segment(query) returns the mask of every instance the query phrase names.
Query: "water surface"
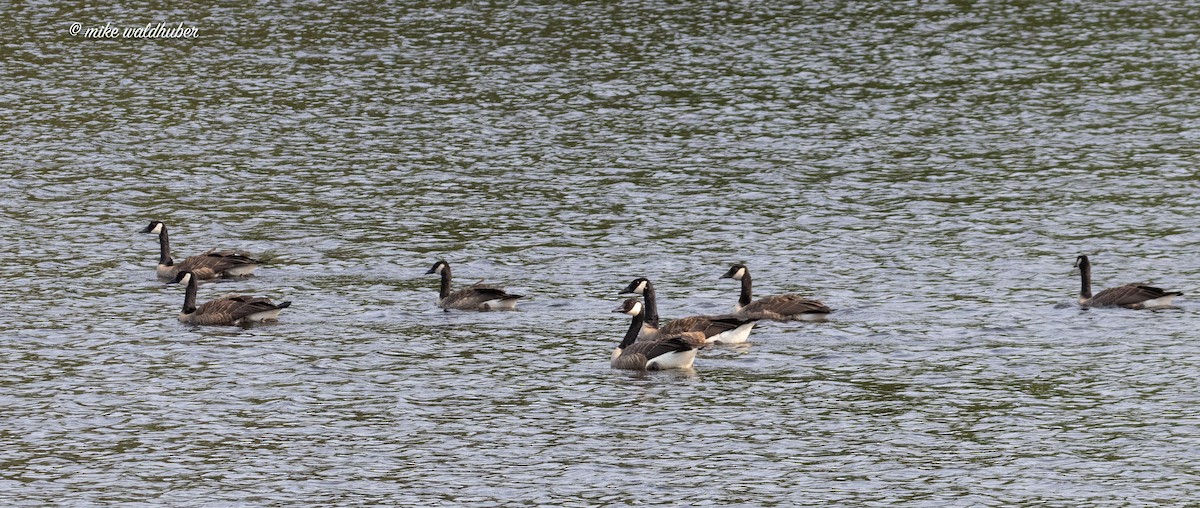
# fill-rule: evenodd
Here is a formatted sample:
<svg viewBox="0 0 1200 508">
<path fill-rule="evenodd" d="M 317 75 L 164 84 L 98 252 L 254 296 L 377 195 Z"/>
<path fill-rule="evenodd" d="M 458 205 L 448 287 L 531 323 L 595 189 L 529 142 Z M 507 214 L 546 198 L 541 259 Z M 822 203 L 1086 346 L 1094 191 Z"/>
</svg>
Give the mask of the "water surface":
<svg viewBox="0 0 1200 508">
<path fill-rule="evenodd" d="M 164 7 L 160 10 L 27 4 L 4 8 L 0 100 L 0 332 L 0 487 L 12 505 L 635 505 L 1185 505 L 1198 495 L 1200 353 L 1191 298 L 1200 276 L 1197 158 L 1200 15 L 1189 7 L 1129 0 L 1102 4 L 787 2 L 677 4 L 649 1 L 531 5 L 420 3 Z M 758 295 L 799 291 L 838 309 L 828 323 L 763 324 L 745 347 L 705 350 L 693 371 L 640 375 L 610 370 L 607 357 L 627 326 L 615 293 L 637 275 L 655 281 L 664 318 L 728 311 L 736 300 L 737 284 L 717 278 L 734 261 L 750 265 Z M 270 261 L 253 279 L 203 285 L 200 299 L 241 291 L 294 302 L 278 324 L 248 328 L 186 326 L 175 321 L 183 291 L 154 279 L 155 237 L 136 233 L 152 218 L 168 222 L 177 258 L 217 247 L 247 249 Z M 1187 293 L 1177 308 L 1152 312 L 1076 308 L 1079 279 L 1070 269 L 1078 253 L 1091 253 L 1097 287 L 1147 280 Z M 440 257 L 451 261 L 458 285 L 486 279 L 529 297 L 515 313 L 446 313 L 435 307 L 437 280 L 423 273 Z M 190 40 L 92 40 L 69 35 L 70 25 L 186 23 L 200 35 Z"/>
</svg>

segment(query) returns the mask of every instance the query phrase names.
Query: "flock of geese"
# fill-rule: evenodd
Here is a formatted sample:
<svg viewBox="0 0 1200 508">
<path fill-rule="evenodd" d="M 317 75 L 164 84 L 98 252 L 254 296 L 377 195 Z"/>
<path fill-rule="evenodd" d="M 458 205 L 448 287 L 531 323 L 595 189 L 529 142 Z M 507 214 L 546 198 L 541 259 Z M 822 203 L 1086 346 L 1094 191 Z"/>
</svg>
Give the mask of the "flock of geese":
<svg viewBox="0 0 1200 508">
<path fill-rule="evenodd" d="M 612 354 L 612 368 L 638 370 L 690 369 L 699 350 L 711 345 L 744 343 L 758 321 L 822 321 L 833 311 L 819 301 L 796 294 L 772 295 L 753 300 L 750 271 L 744 264 L 735 264 L 721 277 L 740 281 L 741 290 L 733 312 L 727 314 L 688 316 L 661 324 L 653 284 L 646 278 L 635 278 L 619 295 L 640 295 L 626 300 L 615 311 L 631 316 L 630 328 Z M 237 325 L 275 320 L 292 302 L 273 303 L 269 298 L 228 295 L 196 306 L 198 282 L 202 280 L 250 276 L 263 263 L 242 252 L 215 249 L 175 262 L 171 255 L 167 227 L 163 222 L 153 221 L 141 232 L 159 235 L 160 255 L 156 272 L 159 277 L 185 286 L 184 304 L 178 317 L 181 322 L 198 325 Z M 1093 295 L 1091 289 L 1091 265 L 1086 255 L 1079 255 L 1074 263 L 1082 278 L 1078 303 L 1083 307 L 1120 307 L 1139 309 L 1169 306 L 1174 298 L 1183 295 L 1144 284 L 1128 284 L 1103 290 Z M 452 290 L 450 264 L 440 259 L 426 273 L 441 276 L 437 305 L 447 311 L 451 309 L 475 311 L 515 310 L 521 295 L 510 294 L 500 287 L 479 282 L 456 291 Z"/>
<path fill-rule="evenodd" d="M 178 317 L 181 322 L 199 325 L 237 325 L 247 323 L 276 320 L 281 311 L 289 306 L 291 302 L 275 304 L 266 298 L 230 295 L 196 306 L 196 299 L 199 280 L 250 276 L 262 262 L 240 252 L 211 250 L 185 259 L 177 264 L 171 256 L 168 229 L 163 222 L 153 221 L 141 232 L 159 235 L 160 257 L 156 272 L 160 278 L 168 279 L 186 286 L 183 308 Z"/>
</svg>

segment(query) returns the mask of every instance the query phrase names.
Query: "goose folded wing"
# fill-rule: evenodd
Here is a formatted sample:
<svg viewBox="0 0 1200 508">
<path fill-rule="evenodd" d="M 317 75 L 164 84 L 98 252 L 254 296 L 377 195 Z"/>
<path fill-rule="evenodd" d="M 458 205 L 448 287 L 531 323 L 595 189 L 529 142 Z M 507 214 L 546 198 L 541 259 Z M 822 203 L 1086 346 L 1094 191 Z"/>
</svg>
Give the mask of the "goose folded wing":
<svg viewBox="0 0 1200 508">
<path fill-rule="evenodd" d="M 509 294 L 505 291 L 497 287 L 487 286 L 470 286 L 470 287 L 460 290 L 449 295 L 446 299 L 444 305 L 449 307 L 460 308 L 470 308 L 481 305 L 488 301 L 519 298 L 522 296 Z"/>
<path fill-rule="evenodd" d="M 684 332 L 668 337 L 669 340 L 675 340 L 690 347 L 690 349 L 703 349 L 708 345 L 706 341 L 707 336 L 702 332 Z"/>
<path fill-rule="evenodd" d="M 706 316 L 707 322 L 707 326 L 700 330 L 690 330 L 690 331 L 702 333 L 704 337 L 711 337 L 737 328 L 756 320 L 755 318 L 735 315 L 721 315 L 717 316 Z"/>
<path fill-rule="evenodd" d="M 709 316 L 690 316 L 672 320 L 658 329 L 658 333 L 655 337 L 663 337 L 688 332 L 702 332 L 708 328 L 712 324 Z"/>
<path fill-rule="evenodd" d="M 515 298 L 520 296 L 510 294 L 500 287 L 488 285 L 482 285 L 476 284 L 466 289 L 487 300 L 510 298 Z"/>
<path fill-rule="evenodd" d="M 698 333 L 684 333 L 665 337 L 652 341 L 637 342 L 625 348 L 623 356 L 638 355 L 644 357 L 647 361 L 665 354 L 679 352 L 685 352 L 703 347 L 704 343 L 704 336 Z"/>
<path fill-rule="evenodd" d="M 757 320 L 756 318 L 739 315 L 727 314 L 725 315 L 703 316 L 691 316 L 673 320 L 659 329 L 658 337 L 663 337 L 691 332 L 699 332 L 707 338 L 739 327 L 749 322 Z"/>
<path fill-rule="evenodd" d="M 187 258 L 178 264 L 177 271 L 211 271 L 215 273 L 219 273 L 234 267 L 259 263 L 259 261 L 235 251 L 211 251 Z"/>
<path fill-rule="evenodd" d="M 233 250 L 221 250 L 211 249 L 200 255 L 224 259 L 235 262 L 248 263 L 259 263 L 260 261 L 251 257 L 245 252 Z"/>
<path fill-rule="evenodd" d="M 613 368 L 631 370 L 646 370 L 648 361 L 645 355 L 640 353 L 624 353 L 612 360 L 611 364 Z"/>
<path fill-rule="evenodd" d="M 1166 296 L 1182 294 L 1173 292 L 1169 293 L 1160 288 L 1142 284 L 1127 284 L 1122 286 L 1106 289 L 1093 296 L 1091 300 L 1091 306 L 1131 306 Z"/>
<path fill-rule="evenodd" d="M 278 307 L 265 297 L 251 297 L 234 295 L 208 302 L 200 306 L 197 312 L 207 315 L 216 316 L 223 316 L 233 320 L 239 319 L 256 313 L 274 310 Z"/>
<path fill-rule="evenodd" d="M 748 316 L 757 316 L 772 319 L 786 319 L 804 314 L 823 314 L 831 312 L 830 308 L 819 301 L 807 298 L 794 294 L 784 294 L 765 297 L 750 303 L 741 310 L 741 314 Z"/>
</svg>

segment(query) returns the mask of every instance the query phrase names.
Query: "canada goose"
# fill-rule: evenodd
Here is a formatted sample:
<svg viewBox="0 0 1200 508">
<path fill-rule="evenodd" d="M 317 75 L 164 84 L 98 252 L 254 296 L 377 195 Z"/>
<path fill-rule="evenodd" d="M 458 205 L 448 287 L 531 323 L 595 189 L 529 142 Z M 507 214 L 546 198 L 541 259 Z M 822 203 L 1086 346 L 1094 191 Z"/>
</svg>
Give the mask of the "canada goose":
<svg viewBox="0 0 1200 508">
<path fill-rule="evenodd" d="M 217 251 L 214 249 L 198 255 L 187 258 L 177 264 L 171 258 L 167 227 L 161 221 L 152 221 L 141 233 L 158 233 L 160 244 L 160 259 L 156 271 L 159 277 L 169 279 L 176 277 L 181 271 L 192 271 L 195 278 L 204 279 L 210 279 L 220 277 L 235 277 L 251 275 L 261 262 L 240 252 L 228 250 Z"/>
<path fill-rule="evenodd" d="M 627 314 L 632 316 L 631 324 L 621 343 L 613 352 L 611 362 L 613 368 L 635 370 L 690 369 L 695 359 L 697 351 L 705 346 L 704 335 L 698 332 L 688 332 L 671 335 L 665 335 L 653 340 L 636 341 L 644 321 L 643 304 L 636 299 L 631 298 L 624 301 L 622 305 L 613 311 Z"/>
<path fill-rule="evenodd" d="M 1182 292 L 1166 292 L 1159 288 L 1141 284 L 1128 284 L 1103 290 L 1093 296 L 1091 292 L 1091 266 L 1087 255 L 1079 255 L 1074 266 L 1080 270 L 1081 278 L 1081 288 L 1079 298 L 1079 304 L 1084 307 L 1109 307 L 1116 306 L 1135 309 L 1169 306 L 1174 298 L 1183 294 Z"/>
<path fill-rule="evenodd" d="M 640 340 L 651 340 L 664 336 L 687 332 L 702 332 L 705 336 L 708 344 L 738 344 L 746 341 L 758 318 L 753 316 L 740 316 L 731 314 L 721 315 L 701 315 L 685 317 L 672 320 L 664 326 L 659 328 L 656 307 L 656 294 L 652 283 L 644 277 L 639 277 L 631 282 L 620 294 L 642 294 L 645 305 L 646 316 L 639 334 Z"/>
<path fill-rule="evenodd" d="M 496 286 L 478 283 L 460 290 L 451 292 L 451 269 L 447 262 L 439 259 L 425 274 L 440 274 L 441 281 L 438 305 L 444 309 L 475 310 L 481 311 L 498 310 L 515 310 L 519 299 L 523 295 L 513 295 Z"/>
<path fill-rule="evenodd" d="M 207 302 L 197 307 L 196 302 L 198 279 L 192 271 L 182 271 L 176 277 L 173 282 L 186 284 L 184 304 L 178 318 L 181 322 L 199 325 L 237 325 L 246 323 L 276 320 L 283 309 L 289 307 L 292 302 L 286 301 L 274 305 L 268 298 L 231 295 Z"/>
<path fill-rule="evenodd" d="M 741 281 L 741 290 L 738 302 L 735 307 L 735 312 L 742 315 L 778 321 L 805 320 L 812 321 L 821 320 L 831 313 L 831 309 L 819 301 L 802 297 L 796 294 L 785 294 L 768 296 L 752 301 L 752 283 L 750 274 L 747 267 L 742 264 L 733 264 L 729 270 L 719 278 L 728 278 Z"/>
</svg>

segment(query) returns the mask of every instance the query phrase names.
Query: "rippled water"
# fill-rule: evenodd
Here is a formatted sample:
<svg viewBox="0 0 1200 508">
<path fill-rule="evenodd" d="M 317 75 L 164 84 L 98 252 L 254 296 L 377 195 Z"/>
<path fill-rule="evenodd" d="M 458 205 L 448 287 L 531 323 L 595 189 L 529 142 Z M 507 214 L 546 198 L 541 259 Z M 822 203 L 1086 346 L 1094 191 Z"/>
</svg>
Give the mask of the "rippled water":
<svg viewBox="0 0 1200 508">
<path fill-rule="evenodd" d="M 9 505 L 697 505 L 1148 505 L 1189 503 L 1200 494 L 1200 358 L 1192 298 L 1200 278 L 1197 143 L 1200 132 L 1200 11 L 1185 3 L 779 2 L 681 4 L 633 1 L 552 5 L 429 3 L 187 7 L 157 11 L 34 3 L 0 8 L 7 35 L 0 43 L 0 275 L 0 489 Z M 726 311 L 736 300 L 736 284 L 716 278 L 734 261 L 750 265 L 758 294 L 802 291 L 838 309 L 828 323 L 762 324 L 746 347 L 705 350 L 692 372 L 640 375 L 610 370 L 607 357 L 627 326 L 615 293 L 637 275 L 656 282 L 664 318 Z M 183 291 L 155 280 L 156 239 L 136 232 L 152 218 L 168 222 L 177 258 L 215 247 L 245 248 L 271 261 L 254 279 L 201 286 L 201 300 L 236 290 L 295 302 L 275 326 L 193 328 L 175 321 Z M 1187 295 L 1165 311 L 1078 310 L 1072 262 L 1078 253 L 1092 253 L 1097 287 L 1147 279 Z M 424 270 L 444 256 L 463 285 L 483 278 L 529 296 L 520 313 L 446 313 L 434 307 L 437 281 Z M 185 22 L 200 34 L 191 40 L 93 40 L 68 34 L 69 24 L 130 26 Z"/>
</svg>

